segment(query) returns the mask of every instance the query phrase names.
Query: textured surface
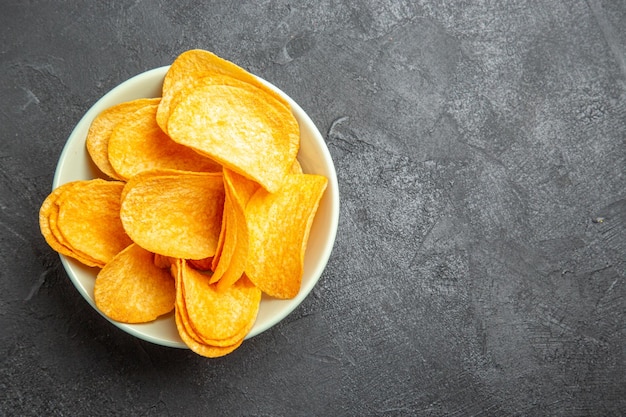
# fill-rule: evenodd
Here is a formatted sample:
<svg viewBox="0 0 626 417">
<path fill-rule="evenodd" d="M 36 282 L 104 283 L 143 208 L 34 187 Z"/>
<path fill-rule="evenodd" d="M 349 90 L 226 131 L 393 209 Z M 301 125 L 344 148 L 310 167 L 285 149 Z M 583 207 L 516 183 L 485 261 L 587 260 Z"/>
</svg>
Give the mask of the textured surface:
<svg viewBox="0 0 626 417">
<path fill-rule="evenodd" d="M 491 415 L 611 416 L 626 415 L 626 2 L 609 0 L 477 2 L 376 0 L 348 1 L 158 1 L 79 2 L 3 1 L 0 24 L 0 415 L 386 415 Z M 58 258 L 39 234 L 37 212 L 51 186 L 55 165 L 67 137 L 84 112 L 109 89 L 139 72 L 170 63 L 177 54 L 191 48 L 209 49 L 280 86 L 304 108 L 324 134 L 337 168 L 342 202 L 337 243 L 322 279 L 300 308 L 274 328 L 250 340 L 228 357 L 208 361 L 188 351 L 165 348 L 140 341 L 114 328 L 89 307 L 69 281 Z"/>
</svg>

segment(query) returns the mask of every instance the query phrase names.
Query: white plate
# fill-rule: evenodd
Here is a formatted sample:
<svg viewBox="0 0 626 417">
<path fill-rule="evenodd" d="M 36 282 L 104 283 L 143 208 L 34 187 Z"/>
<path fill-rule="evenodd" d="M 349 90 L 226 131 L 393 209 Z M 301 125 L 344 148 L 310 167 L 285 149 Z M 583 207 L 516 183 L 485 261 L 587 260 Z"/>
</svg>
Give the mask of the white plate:
<svg viewBox="0 0 626 417">
<path fill-rule="evenodd" d="M 339 214 L 339 197 L 336 173 L 330 154 L 320 133 L 312 121 L 300 106 L 279 89 L 266 81 L 262 81 L 284 97 L 291 105 L 294 114 L 300 126 L 301 138 L 301 145 L 298 158 L 304 172 L 324 175 L 329 179 L 328 187 L 321 202 L 312 227 L 305 256 L 304 272 L 301 289 L 295 298 L 288 300 L 281 300 L 263 296 L 256 321 L 247 338 L 257 335 L 278 323 L 294 310 L 311 291 L 319 279 L 328 261 L 335 240 Z M 93 105 L 74 128 L 60 156 L 53 181 L 53 189 L 70 181 L 91 179 L 103 176 L 91 160 L 86 150 L 85 141 L 90 124 L 101 111 L 115 104 L 143 97 L 160 97 L 162 82 L 169 66 L 165 66 L 142 73 L 126 81 L 113 89 Z M 157 344 L 170 347 L 187 348 L 179 336 L 175 325 L 173 312 L 150 323 L 140 324 L 126 324 L 107 319 L 119 328 L 136 337 Z M 81 294 L 96 311 L 93 296 L 95 277 L 99 269 L 87 267 L 72 259 L 61 255 L 61 261 L 71 280 Z"/>
</svg>

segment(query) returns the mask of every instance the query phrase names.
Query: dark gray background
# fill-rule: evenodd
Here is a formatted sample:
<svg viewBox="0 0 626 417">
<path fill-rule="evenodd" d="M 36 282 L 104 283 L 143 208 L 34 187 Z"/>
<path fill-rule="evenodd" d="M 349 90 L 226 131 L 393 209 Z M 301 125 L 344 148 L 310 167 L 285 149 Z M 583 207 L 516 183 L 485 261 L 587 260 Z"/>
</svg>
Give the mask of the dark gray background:
<svg viewBox="0 0 626 417">
<path fill-rule="evenodd" d="M 616 416 L 626 414 L 625 342 L 626 234 L 626 2 L 596 0 L 487 2 L 371 0 L 351 1 L 1 1 L 0 16 L 0 415 L 288 415 Z M 193 48 L 209 49 L 278 85 L 307 111 L 325 137 L 337 169 L 342 203 L 337 241 L 325 273 L 305 303 L 279 325 L 249 341 L 231 355 L 215 360 L 137 340 L 109 324 L 87 305 L 69 281 L 57 257 L 40 236 L 37 220 L 39 207 L 50 188 L 57 159 L 72 128 L 93 103 L 115 85 L 143 71 L 170 63 L 180 52 Z"/>
</svg>

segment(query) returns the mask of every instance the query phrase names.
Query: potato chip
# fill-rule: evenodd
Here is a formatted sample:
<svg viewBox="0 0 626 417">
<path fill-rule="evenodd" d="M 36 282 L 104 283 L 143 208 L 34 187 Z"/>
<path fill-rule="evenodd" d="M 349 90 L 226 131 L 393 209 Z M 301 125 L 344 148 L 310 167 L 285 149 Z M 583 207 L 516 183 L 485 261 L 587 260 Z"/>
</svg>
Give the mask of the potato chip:
<svg viewBox="0 0 626 417">
<path fill-rule="evenodd" d="M 153 261 L 153 254 L 147 251 L 136 244 L 133 244 L 121 252 L 100 271 L 95 279 L 94 298 L 97 307 L 108 317 L 114 320 L 125 323 L 143 323 L 155 320 L 159 316 L 166 314 L 174 309 L 175 297 L 175 284 L 169 270 L 157 267 Z"/>
<path fill-rule="evenodd" d="M 234 245 L 228 266 L 223 275 L 219 277 L 219 281 L 212 278 L 212 282 L 218 282 L 217 286 L 219 291 L 223 291 L 238 280 L 243 275 L 247 259 L 248 249 L 248 231 L 245 214 L 245 208 L 255 191 L 259 188 L 258 184 L 246 179 L 246 178 L 225 168 L 223 173 L 226 195 L 231 201 L 229 206 L 231 220 L 229 224 L 230 235 L 234 235 L 232 245 Z"/>
<path fill-rule="evenodd" d="M 194 352 L 207 357 L 216 357 L 223 356 L 231 352 L 241 345 L 245 336 L 235 339 L 232 344 L 227 345 L 217 346 L 209 344 L 196 332 L 190 321 L 185 302 L 182 285 L 182 276 L 186 261 L 178 258 L 172 265 L 172 275 L 175 279 L 176 283 L 175 318 L 176 326 L 179 334 L 184 343 Z"/>
<path fill-rule="evenodd" d="M 123 249 L 132 243 L 124 231 L 119 217 L 120 197 L 124 184 L 117 181 L 107 181 L 100 179 L 77 181 L 62 185 L 52 192 L 44 202 L 40 210 L 40 226 L 42 233 L 52 248 L 65 255 L 72 257 L 89 266 L 102 267 Z"/>
<path fill-rule="evenodd" d="M 224 199 L 224 191 L 222 173 L 199 173 L 170 170 L 147 171 L 131 178 L 124 188 L 120 215 L 124 228 L 133 241 L 149 251 L 174 258 L 201 259 L 214 256 L 220 231 Z"/>
<path fill-rule="evenodd" d="M 252 197 L 248 203 L 245 211 L 249 233 L 248 259 L 245 270 L 246 274 L 253 283 L 265 293 L 276 298 L 293 298 L 300 289 L 303 271 L 304 257 L 308 237 L 314 216 L 327 184 L 327 178 L 319 175 L 307 174 L 289 174 L 280 190 L 274 194 L 260 188 Z"/>
<path fill-rule="evenodd" d="M 176 316 L 180 317 L 180 325 L 189 336 L 191 338 L 197 342 L 203 343 L 201 338 L 195 332 L 189 321 L 189 318 L 186 309 L 182 286 L 182 278 L 183 266 L 186 260 L 182 259 L 174 259 L 171 265 L 171 275 L 175 281 L 175 288 L 176 292 L 175 301 Z"/>
<path fill-rule="evenodd" d="M 68 193 L 63 193 L 63 199 L 60 203 L 57 224 L 59 230 L 72 248 L 106 264 L 118 253 L 132 243 L 122 226 L 120 219 L 120 197 L 124 184 L 117 181 L 107 181 L 100 179 L 77 182 Z"/>
<path fill-rule="evenodd" d="M 214 262 L 215 266 L 210 280 L 211 284 L 217 282 L 224 274 L 230 264 L 236 245 L 236 220 L 234 217 L 231 198 L 227 188 L 225 186 L 225 196 L 222 220 L 222 228 L 220 234 L 221 241 L 218 242 L 219 248 L 219 254 L 218 259 Z"/>
<path fill-rule="evenodd" d="M 178 310 L 176 310 L 175 319 L 178 332 L 184 343 L 194 352 L 199 355 L 210 358 L 215 358 L 227 355 L 235 350 L 243 343 L 243 339 L 241 339 L 234 344 L 229 346 L 215 346 L 202 343 L 194 339 L 183 325 L 181 321 L 180 315 Z"/>
<path fill-rule="evenodd" d="M 111 134 L 108 144 L 108 156 L 110 164 L 121 179 L 126 180 L 141 172 L 156 169 L 172 169 L 203 172 L 219 172 L 223 167 L 211 159 L 173 141 L 160 129 L 156 122 L 156 116 L 157 104 L 148 104 L 134 111 L 116 125 Z"/>
<path fill-rule="evenodd" d="M 226 167 L 258 183 L 271 192 L 277 191 L 294 163 L 299 147 L 299 126 L 292 113 L 274 98 L 254 87 L 244 88 L 222 85 L 203 85 L 184 97 L 171 114 L 168 123 L 168 131 L 171 138 L 176 142 L 192 148 L 216 161 Z"/>
<path fill-rule="evenodd" d="M 226 236 L 229 215 L 228 210 L 223 210 L 222 220 L 221 222 L 220 233 L 218 237 L 217 247 L 216 248 L 215 253 L 211 262 L 211 270 L 215 271 L 219 262 L 220 262 Z M 226 207 L 226 198 L 223 205 Z"/>
<path fill-rule="evenodd" d="M 168 124 L 169 118 L 172 112 L 184 97 L 191 93 L 202 86 L 211 85 L 222 85 L 245 88 L 249 88 L 254 87 L 249 84 L 235 78 L 217 73 L 210 73 L 200 72 L 195 74 L 187 74 L 183 83 L 178 83 L 175 89 L 168 90 L 159 104 L 157 112 L 157 123 L 165 133 L 169 133 L 168 128 Z"/>
<path fill-rule="evenodd" d="M 83 254 L 77 252 L 69 246 L 67 242 L 58 229 L 57 224 L 59 209 L 57 202 L 60 196 L 75 185 L 75 181 L 63 185 L 55 189 L 45 199 L 41 206 L 39 214 L 39 221 L 41 233 L 50 247 L 60 254 L 71 257 L 88 266 L 95 267 L 101 267 L 103 263 Z"/>
<path fill-rule="evenodd" d="M 91 159 L 102 172 L 111 178 L 121 180 L 122 179 L 115 171 L 109 162 L 108 155 L 108 145 L 109 139 L 116 125 L 134 111 L 149 104 L 158 104 L 161 98 L 142 98 L 118 104 L 110 107 L 96 116 L 89 128 L 86 140 L 86 146 Z"/>
<path fill-rule="evenodd" d="M 261 291 L 257 288 L 246 278 L 240 280 L 223 292 L 218 291 L 214 284 L 209 284 L 210 277 L 190 267 L 187 263 L 183 261 L 180 276 L 185 307 L 191 326 L 206 344 L 229 346 L 245 336 L 253 326 L 260 305 Z"/>
<path fill-rule="evenodd" d="M 165 76 L 162 89 L 162 99 L 157 114 L 157 122 L 164 132 L 169 133 L 168 124 L 169 116 L 180 100 L 181 90 L 190 90 L 190 85 L 203 78 L 222 79 L 221 81 L 213 81 L 203 80 L 204 83 L 210 82 L 214 84 L 234 84 L 227 79 L 240 81 L 260 89 L 273 97 L 285 106 L 289 107 L 287 101 L 252 74 L 233 63 L 217 56 L 209 51 L 194 49 L 181 53 L 173 62 Z"/>
</svg>

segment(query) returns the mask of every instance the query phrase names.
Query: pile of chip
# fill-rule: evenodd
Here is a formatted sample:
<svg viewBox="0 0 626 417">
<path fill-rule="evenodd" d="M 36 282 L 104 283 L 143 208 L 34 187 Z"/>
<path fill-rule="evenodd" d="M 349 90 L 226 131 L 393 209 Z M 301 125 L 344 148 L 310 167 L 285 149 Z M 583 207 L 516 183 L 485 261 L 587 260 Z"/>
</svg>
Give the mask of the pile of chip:
<svg viewBox="0 0 626 417">
<path fill-rule="evenodd" d="M 327 184 L 325 176 L 303 173 L 296 158 L 300 143 L 299 127 L 287 101 L 242 68 L 207 51 L 191 50 L 178 55 L 163 80 L 162 97 L 137 99 L 112 106 L 101 113 L 92 122 L 86 140 L 89 155 L 104 177 L 67 183 L 52 191 L 40 207 L 39 221 L 42 234 L 53 249 L 86 265 L 98 268 L 94 292 L 95 305 L 110 319 L 125 323 L 144 323 L 173 312 L 178 333 L 191 350 L 206 357 L 224 356 L 237 348 L 254 325 L 262 295 L 284 299 L 295 297 L 300 290 L 306 246 L 312 222 Z"/>
</svg>

